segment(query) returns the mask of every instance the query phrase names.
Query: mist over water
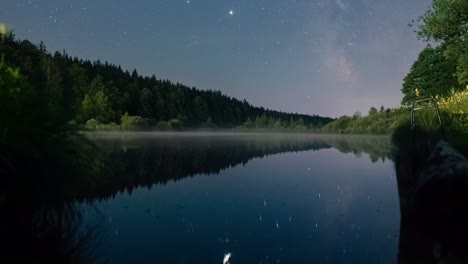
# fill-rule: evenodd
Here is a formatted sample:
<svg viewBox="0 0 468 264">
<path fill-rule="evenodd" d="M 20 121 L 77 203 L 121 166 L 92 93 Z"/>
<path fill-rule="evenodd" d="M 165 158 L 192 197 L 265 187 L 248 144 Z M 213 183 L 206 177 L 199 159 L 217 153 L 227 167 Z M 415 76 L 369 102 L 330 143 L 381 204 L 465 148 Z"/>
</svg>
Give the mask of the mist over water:
<svg viewBox="0 0 468 264">
<path fill-rule="evenodd" d="M 199 132 L 195 133 L 143 133 L 93 134 L 97 142 L 107 150 L 109 163 L 102 174 L 110 185 L 99 184 L 94 191 L 84 196 L 88 201 L 83 210 L 83 222 L 88 225 L 98 224 L 100 237 L 92 244 L 100 260 L 121 263 L 137 262 L 146 263 L 157 261 L 163 263 L 221 263 L 226 254 L 231 253 L 229 263 L 305 263 L 310 262 L 395 263 L 397 259 L 400 215 L 398 193 L 393 163 L 390 159 L 390 138 L 381 137 L 274 134 L 245 134 Z"/>
</svg>

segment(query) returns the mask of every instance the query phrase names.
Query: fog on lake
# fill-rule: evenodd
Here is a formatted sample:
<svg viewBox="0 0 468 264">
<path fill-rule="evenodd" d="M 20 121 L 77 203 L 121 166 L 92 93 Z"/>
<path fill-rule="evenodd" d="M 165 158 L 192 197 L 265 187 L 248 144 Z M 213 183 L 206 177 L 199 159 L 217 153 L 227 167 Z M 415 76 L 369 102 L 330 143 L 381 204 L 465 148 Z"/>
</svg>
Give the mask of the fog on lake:
<svg viewBox="0 0 468 264">
<path fill-rule="evenodd" d="M 390 138 L 382 136 L 340 136 L 285 134 L 187 133 L 99 133 L 90 135 L 105 152 L 104 165 L 97 179 L 77 192 L 83 225 L 94 230 L 96 238 L 90 242 L 97 261 L 116 263 L 222 263 L 225 256 L 230 253 L 229 263 L 344 263 L 395 263 L 397 259 L 400 227 L 400 215 L 397 182 L 391 158 Z"/>
</svg>

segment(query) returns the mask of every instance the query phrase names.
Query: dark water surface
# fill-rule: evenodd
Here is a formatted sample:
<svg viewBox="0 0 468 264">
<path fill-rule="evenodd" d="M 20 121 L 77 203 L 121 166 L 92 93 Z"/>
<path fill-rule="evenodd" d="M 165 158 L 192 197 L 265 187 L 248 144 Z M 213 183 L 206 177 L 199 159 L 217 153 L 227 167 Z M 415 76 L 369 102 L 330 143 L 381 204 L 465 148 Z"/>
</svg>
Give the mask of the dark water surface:
<svg viewBox="0 0 468 264">
<path fill-rule="evenodd" d="M 95 136 L 98 143 L 105 148 L 108 157 L 101 182 L 82 199 L 83 223 L 95 231 L 95 238 L 89 244 L 98 262 L 121 263 L 222 263 L 225 254 L 232 253 L 229 263 L 397 263 L 400 216 L 397 182 L 390 154 L 390 139 L 386 137 L 286 135 L 192 134 L 149 134 L 102 134 Z"/>
</svg>

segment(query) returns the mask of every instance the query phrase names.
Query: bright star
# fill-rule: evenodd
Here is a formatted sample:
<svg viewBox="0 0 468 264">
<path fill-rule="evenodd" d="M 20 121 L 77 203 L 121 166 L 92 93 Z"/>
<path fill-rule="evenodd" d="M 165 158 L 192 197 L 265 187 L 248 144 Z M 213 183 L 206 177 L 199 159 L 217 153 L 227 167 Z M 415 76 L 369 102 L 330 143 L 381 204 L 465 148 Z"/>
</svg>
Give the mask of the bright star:
<svg viewBox="0 0 468 264">
<path fill-rule="evenodd" d="M 232 10 L 230 10 L 229 13 L 229 15 L 234 15 L 234 11 Z"/>
</svg>

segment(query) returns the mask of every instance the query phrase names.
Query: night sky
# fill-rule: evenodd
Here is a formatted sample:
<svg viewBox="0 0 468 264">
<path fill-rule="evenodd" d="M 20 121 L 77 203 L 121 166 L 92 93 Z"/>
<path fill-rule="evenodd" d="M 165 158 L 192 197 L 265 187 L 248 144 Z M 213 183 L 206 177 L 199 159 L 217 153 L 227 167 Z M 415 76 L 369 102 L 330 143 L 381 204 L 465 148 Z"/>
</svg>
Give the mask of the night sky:
<svg viewBox="0 0 468 264">
<path fill-rule="evenodd" d="M 407 23 L 423 14 L 430 4 L 430 0 L 191 0 L 156 0 L 150 1 L 130 0 L 7 0 L 2 2 L 0 10 L 0 23 L 5 23 L 15 30 L 16 37 L 38 43 L 42 40 L 50 51 L 65 50 L 70 55 L 86 59 L 108 61 L 130 70 L 136 68 L 142 75 L 152 75 L 202 89 L 220 90 L 228 95 L 247 100 L 255 105 L 283 111 L 325 115 L 335 117 L 345 114 L 351 115 L 358 110 L 366 114 L 370 106 L 398 107 L 402 96 L 400 91 L 402 80 L 425 44 L 417 40 L 416 35 Z"/>
</svg>

